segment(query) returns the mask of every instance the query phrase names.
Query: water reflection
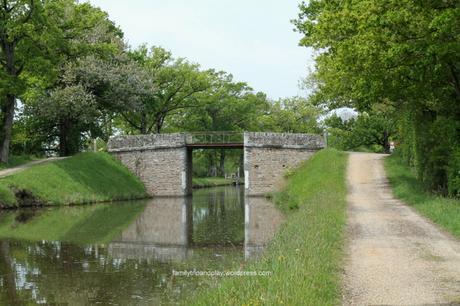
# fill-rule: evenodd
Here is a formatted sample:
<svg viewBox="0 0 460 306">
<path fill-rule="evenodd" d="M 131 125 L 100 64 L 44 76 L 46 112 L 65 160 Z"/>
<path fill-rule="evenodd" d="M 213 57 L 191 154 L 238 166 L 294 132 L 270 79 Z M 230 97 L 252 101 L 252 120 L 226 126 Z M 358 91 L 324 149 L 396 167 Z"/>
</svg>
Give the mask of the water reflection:
<svg viewBox="0 0 460 306">
<path fill-rule="evenodd" d="M 273 205 L 273 204 L 266 199 L 261 197 L 248 197 L 245 202 L 245 239 L 244 248 L 245 258 L 248 259 L 260 256 L 264 249 L 273 237 L 278 229 L 283 220 L 283 215 Z"/>
<path fill-rule="evenodd" d="M 179 198 L 158 198 L 150 201 L 141 215 L 112 242 L 108 246 L 109 253 L 113 258 L 128 259 L 151 259 L 164 262 L 171 261 L 182 261 L 193 255 L 193 249 L 207 247 L 230 247 L 237 248 L 244 245 L 244 252 L 246 260 L 258 256 L 274 235 L 279 225 L 282 221 L 282 215 L 272 204 L 264 198 L 244 198 L 243 191 L 237 188 L 221 188 L 211 193 L 207 190 L 196 191 L 193 197 Z"/>
<path fill-rule="evenodd" d="M 148 203 L 143 213 L 108 246 L 109 255 L 114 258 L 125 259 L 152 259 L 164 262 L 171 261 L 180 261 L 186 259 L 189 246 L 190 236 L 190 228 L 192 225 L 192 212 L 190 198 L 165 198 L 163 199 L 155 199 Z"/>
<path fill-rule="evenodd" d="M 145 202 L 99 205 L 30 211 L 4 212 L 0 217 L 0 304 L 14 305 L 34 303 L 84 305 L 97 303 L 108 304 L 133 304 L 144 305 L 177 303 L 188 293 L 206 284 L 200 278 L 173 278 L 172 270 L 224 270 L 237 266 L 245 260 L 258 255 L 274 234 L 282 219 L 277 210 L 267 200 L 256 198 L 244 199 L 244 191 L 233 187 L 197 190 L 191 198 L 160 198 Z"/>
</svg>

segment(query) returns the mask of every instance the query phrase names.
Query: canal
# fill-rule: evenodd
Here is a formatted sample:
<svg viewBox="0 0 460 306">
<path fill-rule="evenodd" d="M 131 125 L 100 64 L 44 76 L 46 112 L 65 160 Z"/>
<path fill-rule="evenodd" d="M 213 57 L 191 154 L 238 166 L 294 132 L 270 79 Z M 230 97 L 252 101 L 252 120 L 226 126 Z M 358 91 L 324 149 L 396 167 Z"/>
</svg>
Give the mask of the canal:
<svg viewBox="0 0 460 306">
<path fill-rule="evenodd" d="M 256 260 L 275 233 L 282 220 L 282 216 L 272 204 L 264 198 L 245 198 L 243 188 L 231 186 L 194 190 L 193 197 L 179 198 L 158 198 L 142 201 L 55 208 L 29 209 L 0 212 L 0 305 L 51 304 L 85 305 L 89 304 L 138 305 L 178 304 L 191 292 L 219 281 L 220 277 L 198 276 L 183 276 L 184 271 L 229 271 L 242 266 L 249 260 Z"/>
</svg>

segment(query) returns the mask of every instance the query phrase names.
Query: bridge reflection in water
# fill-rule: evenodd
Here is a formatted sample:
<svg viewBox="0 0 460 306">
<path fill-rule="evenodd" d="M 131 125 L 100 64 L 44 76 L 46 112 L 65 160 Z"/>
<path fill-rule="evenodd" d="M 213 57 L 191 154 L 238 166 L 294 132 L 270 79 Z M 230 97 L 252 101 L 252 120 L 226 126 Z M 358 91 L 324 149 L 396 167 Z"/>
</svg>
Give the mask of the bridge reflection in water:
<svg viewBox="0 0 460 306">
<path fill-rule="evenodd" d="M 194 197 L 155 198 L 150 201 L 141 215 L 113 241 L 108 246 L 108 252 L 111 258 L 152 260 L 161 262 L 184 261 L 193 256 L 195 252 L 204 248 L 217 249 L 225 252 L 225 248 L 234 250 L 244 248 L 245 259 L 249 259 L 258 255 L 272 238 L 283 219 L 281 213 L 266 198 L 252 197 L 244 197 L 244 192 L 242 188 L 234 187 L 228 187 L 212 193 L 194 191 Z M 238 193 L 237 195 L 228 193 Z"/>
</svg>

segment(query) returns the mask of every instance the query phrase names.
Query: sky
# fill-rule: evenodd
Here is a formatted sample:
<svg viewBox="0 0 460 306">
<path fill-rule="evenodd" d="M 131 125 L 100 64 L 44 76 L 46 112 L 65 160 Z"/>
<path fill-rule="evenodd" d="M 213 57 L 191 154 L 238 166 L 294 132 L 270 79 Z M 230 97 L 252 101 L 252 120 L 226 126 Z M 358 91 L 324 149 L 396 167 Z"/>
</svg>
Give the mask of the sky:
<svg viewBox="0 0 460 306">
<path fill-rule="evenodd" d="M 175 57 L 184 57 L 193 62 L 198 63 L 205 69 L 223 70 L 234 75 L 235 80 L 247 82 L 256 91 L 264 92 L 273 99 L 298 95 L 305 96 L 307 91 L 299 89 L 299 81 L 308 75 L 314 66 L 311 50 L 297 45 L 302 35 L 293 31 L 294 27 L 289 20 L 295 19 L 299 11 L 298 6 L 299 0 L 144 0 L 89 0 L 89 2 L 109 13 L 110 17 L 125 33 L 125 38 L 130 46 L 135 47 L 145 43 L 150 46 L 160 46 L 172 52 Z"/>
</svg>

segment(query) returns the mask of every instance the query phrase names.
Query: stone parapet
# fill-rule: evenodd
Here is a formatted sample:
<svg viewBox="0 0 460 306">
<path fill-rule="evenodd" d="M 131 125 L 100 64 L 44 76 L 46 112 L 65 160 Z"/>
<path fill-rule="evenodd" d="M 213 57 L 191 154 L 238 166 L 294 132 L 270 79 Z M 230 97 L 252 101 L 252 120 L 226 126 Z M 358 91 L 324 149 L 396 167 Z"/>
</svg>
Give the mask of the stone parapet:
<svg viewBox="0 0 460 306">
<path fill-rule="evenodd" d="M 277 133 L 255 132 L 246 132 L 244 135 L 244 147 L 272 148 L 289 149 L 301 149 L 316 150 L 323 149 L 325 146 L 324 138 L 322 136 L 314 134 L 306 134 L 284 133 Z"/>
<path fill-rule="evenodd" d="M 162 134 L 140 135 L 117 136 L 110 139 L 108 145 L 108 152 L 128 152 L 135 151 L 152 150 L 170 148 L 180 148 L 186 146 L 186 134 L 182 133 L 173 133 L 169 134 Z"/>
</svg>

